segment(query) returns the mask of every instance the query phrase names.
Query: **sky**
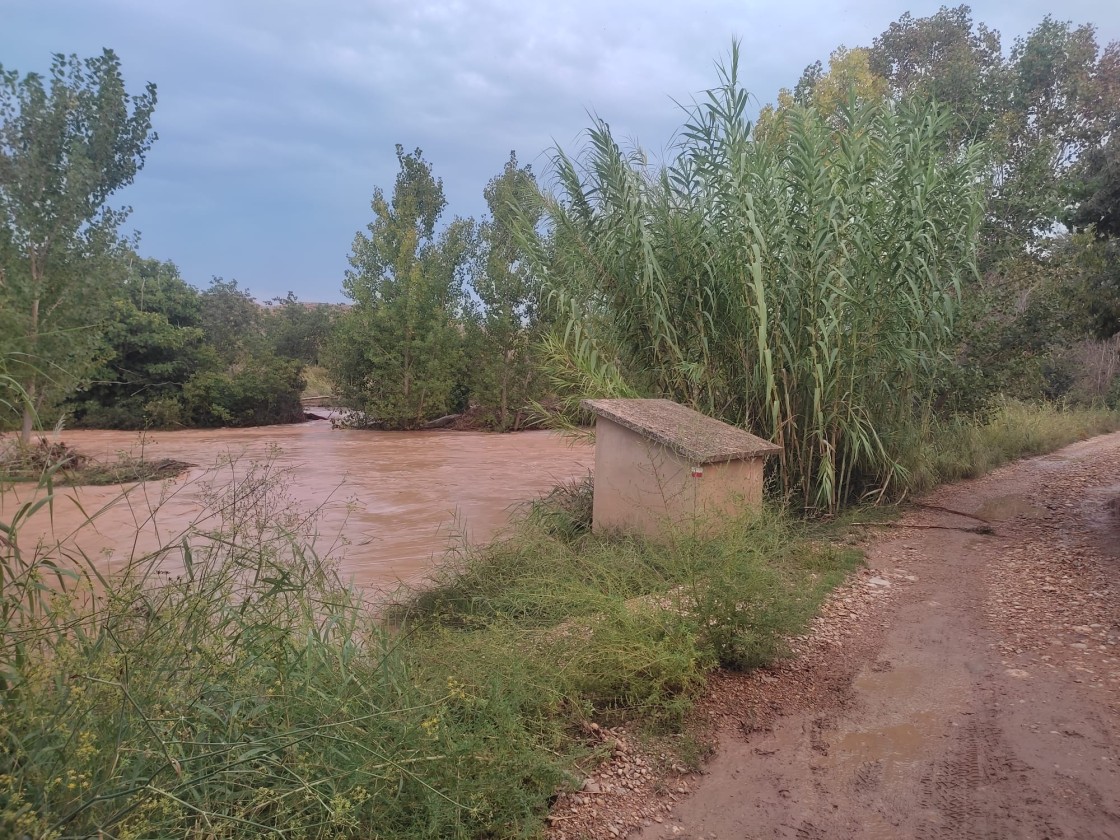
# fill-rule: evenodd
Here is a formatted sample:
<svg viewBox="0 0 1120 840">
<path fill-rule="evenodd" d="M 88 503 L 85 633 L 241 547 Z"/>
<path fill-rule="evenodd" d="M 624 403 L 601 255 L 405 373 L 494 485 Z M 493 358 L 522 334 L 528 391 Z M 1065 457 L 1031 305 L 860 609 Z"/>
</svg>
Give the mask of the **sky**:
<svg viewBox="0 0 1120 840">
<path fill-rule="evenodd" d="M 805 67 L 841 45 L 864 46 L 908 10 L 915 18 L 933 14 L 941 3 L 900 0 L 756 2 L 621 0 L 461 0 L 457 3 L 414 0 L 0 0 L 0 65 L 9 70 L 45 72 L 53 52 L 91 56 L 108 47 L 118 54 L 129 91 L 139 94 L 149 80 L 158 86 L 158 102 L 152 122 L 159 136 L 134 184 L 109 200 L 134 210 L 124 228 L 141 232 L 141 255 L 175 261 L 188 281 L 204 288 L 214 275 L 236 280 L 262 301 L 292 291 L 304 301 L 344 301 L 341 287 L 354 235 L 373 219 L 369 201 L 376 185 L 390 193 L 397 171 L 395 144 L 421 149 L 445 187 L 447 214 L 480 217 L 486 210 L 482 192 L 488 180 L 500 172 L 512 149 L 547 183 L 551 150 L 578 151 L 591 112 L 607 120 L 616 136 L 637 142 L 655 156 L 666 153 L 683 116 L 680 106 L 716 83 L 715 63 L 727 55 L 733 38 L 741 41 L 741 77 L 759 103 L 773 102 L 780 87 L 792 87 Z M 973 2 L 973 18 L 1001 31 L 1005 51 L 1051 12 L 1057 19 L 1097 25 L 1099 44 L 1120 39 L 1120 4 L 1111 0 Z"/>
</svg>

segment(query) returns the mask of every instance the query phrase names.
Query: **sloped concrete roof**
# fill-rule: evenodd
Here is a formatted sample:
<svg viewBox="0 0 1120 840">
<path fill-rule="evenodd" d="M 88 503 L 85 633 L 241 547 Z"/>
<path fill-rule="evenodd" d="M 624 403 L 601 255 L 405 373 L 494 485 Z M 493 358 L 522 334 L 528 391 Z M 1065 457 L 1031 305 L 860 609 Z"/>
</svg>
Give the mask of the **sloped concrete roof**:
<svg viewBox="0 0 1120 840">
<path fill-rule="evenodd" d="M 666 399 L 595 399 L 582 401 L 583 407 L 599 416 L 612 421 L 671 449 L 693 464 L 698 465 L 767 456 L 779 452 L 780 447 L 743 430 Z"/>
</svg>

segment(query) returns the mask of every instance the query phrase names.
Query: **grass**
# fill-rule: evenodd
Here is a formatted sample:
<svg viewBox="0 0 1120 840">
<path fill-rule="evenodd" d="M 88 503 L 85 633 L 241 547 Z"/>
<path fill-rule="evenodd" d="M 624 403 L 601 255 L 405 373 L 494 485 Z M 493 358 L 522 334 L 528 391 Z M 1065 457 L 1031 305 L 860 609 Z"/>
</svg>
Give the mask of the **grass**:
<svg viewBox="0 0 1120 840">
<path fill-rule="evenodd" d="M 318 365 L 306 365 L 303 372 L 306 383 L 302 396 L 306 398 L 328 396 L 334 394 L 334 386 L 330 379 L 326 368 Z"/>
<path fill-rule="evenodd" d="M 572 483 L 537 501 L 504 537 L 482 548 L 465 547 L 438 567 L 426 587 L 400 591 L 391 604 L 369 604 L 311 549 L 313 521 L 284 495 L 291 478 L 266 464 L 253 466 L 239 483 L 212 495 L 206 518 L 153 554 L 139 556 L 111 581 L 98 577 L 96 559 L 39 541 L 25 546 L 20 534 L 31 516 L 48 514 L 53 498 L 49 479 L 0 531 L 0 836 L 146 838 L 325 837 L 444 838 L 539 836 L 555 791 L 576 786 L 598 747 L 586 724 L 620 722 L 650 733 L 679 733 L 712 668 L 754 668 L 784 654 L 784 638 L 804 627 L 825 596 L 860 562 L 860 552 L 837 539 L 845 523 L 802 522 L 772 509 L 745 516 L 710 538 L 695 530 L 670 530 L 657 540 L 590 534 L 590 484 Z M 982 424 L 948 426 L 926 452 L 929 475 L 970 474 L 1008 458 L 1116 426 L 1116 416 L 1005 403 Z"/>
<path fill-rule="evenodd" d="M 855 553 L 804 538 L 801 526 L 775 511 L 745 517 L 711 538 L 688 531 L 667 533 L 662 541 L 580 534 L 581 522 L 562 523 L 554 498 L 549 506 L 540 506 L 510 537 L 441 567 L 430 585 L 397 606 L 393 616 L 405 626 L 436 631 L 446 651 L 460 644 L 495 646 L 510 651 L 522 645 L 549 665 L 555 693 L 579 700 L 587 714 L 633 716 L 676 722 L 708 670 L 717 666 L 746 668 L 764 664 L 782 652 L 782 637 L 801 628 L 824 596 L 859 560 Z"/>
<path fill-rule="evenodd" d="M 583 397 L 664 396 L 735 425 L 743 425 L 783 448 L 772 469 L 785 497 L 807 511 L 830 515 L 864 494 L 889 493 L 902 480 L 907 452 L 900 432 L 922 424 L 933 408 L 943 358 L 958 342 L 952 328 L 963 284 L 974 273 L 976 241 L 983 207 L 978 149 L 948 158 L 944 153 L 953 115 L 931 103 L 878 99 L 844 102 L 831 112 L 790 102 L 781 106 L 766 126 L 751 125 L 736 43 L 726 64 L 718 65 L 719 83 L 689 105 L 669 161 L 619 143 L 607 122 L 596 118 L 578 155 L 558 151 L 553 160 L 557 193 L 544 199 L 543 209 L 555 234 L 547 248 L 535 237 L 536 216 L 523 218 L 519 242 L 545 288 L 554 325 L 541 362 L 559 406 L 573 421 Z"/>
<path fill-rule="evenodd" d="M 245 836 L 324 837 L 505 837 L 536 836 L 554 792 L 579 783 L 579 763 L 595 750 L 582 723 L 623 718 L 660 729 L 676 727 L 713 667 L 756 665 L 782 653 L 782 635 L 800 628 L 827 591 L 858 561 L 858 554 L 800 538 L 797 525 L 774 511 L 744 519 L 717 540 L 679 531 L 658 542 L 592 536 L 586 526 L 588 486 L 570 488 L 537 505 L 505 538 L 483 549 L 466 549 L 439 570 L 431 588 L 400 593 L 395 605 L 371 607 L 311 550 L 307 517 L 294 515 L 282 492 L 288 477 L 261 468 L 212 504 L 222 522 L 193 529 L 110 580 L 98 578 L 92 557 L 63 557 L 48 545 L 23 546 L 19 533 L 31 515 L 53 503 L 49 490 L 22 507 L 0 541 L 0 618 L 4 627 L 0 668 L 0 836 L 223 837 Z"/>
<path fill-rule="evenodd" d="M 926 444 L 911 447 L 909 487 L 914 492 L 920 492 L 942 483 L 977 477 L 1017 458 L 1050 452 L 1079 440 L 1120 429 L 1120 411 L 1105 408 L 1067 405 L 1061 403 L 1027 402 L 1007 399 L 996 403 L 986 415 L 979 418 L 953 418 L 926 432 Z"/>
</svg>

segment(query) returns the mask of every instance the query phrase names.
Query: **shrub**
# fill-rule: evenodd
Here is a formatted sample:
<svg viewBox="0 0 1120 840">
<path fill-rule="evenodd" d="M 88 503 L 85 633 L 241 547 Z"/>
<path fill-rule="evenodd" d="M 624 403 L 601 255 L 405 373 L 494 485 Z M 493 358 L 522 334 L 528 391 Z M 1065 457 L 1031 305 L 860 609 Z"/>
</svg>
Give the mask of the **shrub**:
<svg viewBox="0 0 1120 840">
<path fill-rule="evenodd" d="M 252 358 L 242 365 L 227 371 L 214 371 L 196 374 L 184 386 L 185 410 L 192 425 L 209 426 L 248 426 L 295 422 L 304 418 L 300 399 L 304 384 L 301 363 L 269 356 Z"/>
</svg>

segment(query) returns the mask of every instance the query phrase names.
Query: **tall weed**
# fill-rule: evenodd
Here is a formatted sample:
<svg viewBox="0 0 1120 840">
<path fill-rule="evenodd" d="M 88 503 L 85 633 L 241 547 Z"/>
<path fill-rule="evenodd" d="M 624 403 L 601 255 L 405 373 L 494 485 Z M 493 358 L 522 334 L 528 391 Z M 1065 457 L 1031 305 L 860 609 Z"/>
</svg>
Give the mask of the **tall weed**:
<svg viewBox="0 0 1120 840">
<path fill-rule="evenodd" d="M 921 492 L 941 483 L 977 477 L 1017 458 L 1050 452 L 1082 439 L 1120 429 L 1120 411 L 1106 408 L 1093 408 L 1048 402 L 1031 403 L 1008 399 L 998 401 L 983 415 L 975 418 L 959 416 L 933 421 L 917 435 L 908 450 L 910 454 L 907 468 L 911 475 L 909 483 L 914 492 Z"/>
<path fill-rule="evenodd" d="M 272 834 L 288 837 L 368 837 L 373 826 L 384 837 L 480 836 L 495 826 L 531 826 L 563 777 L 557 756 L 537 749 L 535 730 L 523 726 L 516 701 L 495 690 L 497 682 L 475 686 L 420 673 L 403 637 L 386 631 L 358 593 L 341 582 L 332 565 L 310 551 L 310 533 L 292 530 L 308 520 L 282 497 L 282 476 L 263 466 L 212 500 L 211 517 L 153 554 L 138 557 L 119 575 L 101 579 L 91 558 L 62 557 L 48 545 L 22 546 L 21 525 L 53 503 L 50 486 L 7 525 L 0 547 L 3 646 L 0 650 L 0 836 L 225 837 Z M 497 779 L 520 778 L 517 790 Z"/>
<path fill-rule="evenodd" d="M 974 271 L 975 236 L 981 215 L 978 147 L 954 157 L 944 153 L 951 116 L 936 107 L 912 101 L 845 102 L 835 114 L 792 105 L 762 134 L 746 118 L 748 95 L 739 82 L 737 46 L 716 87 L 689 109 L 672 159 L 658 168 L 640 148 L 624 152 L 604 121 L 595 121 L 581 157 L 556 153 L 557 195 L 544 203 L 554 236 L 547 250 L 526 226 L 521 239 L 549 290 L 560 327 L 545 346 L 545 366 L 570 412 L 584 396 L 666 396 L 781 444 L 778 471 L 785 496 L 799 508 L 835 513 L 844 502 L 905 487 L 904 440 L 927 421 L 952 334 L 963 279 Z"/>
</svg>

